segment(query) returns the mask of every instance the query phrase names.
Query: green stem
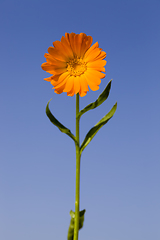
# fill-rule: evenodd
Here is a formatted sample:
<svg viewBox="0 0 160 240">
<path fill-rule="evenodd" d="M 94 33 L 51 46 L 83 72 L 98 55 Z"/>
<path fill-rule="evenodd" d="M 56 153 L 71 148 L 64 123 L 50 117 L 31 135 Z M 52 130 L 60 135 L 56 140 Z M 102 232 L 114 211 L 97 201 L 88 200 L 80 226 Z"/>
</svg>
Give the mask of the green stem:
<svg viewBox="0 0 160 240">
<path fill-rule="evenodd" d="M 74 234 L 74 240 L 78 240 L 79 223 L 79 206 L 80 190 L 80 154 L 79 137 L 79 120 L 80 120 L 78 116 L 79 112 L 79 95 L 77 92 L 76 97 L 76 138 L 77 142 L 75 146 L 76 146 L 76 186 L 75 203 L 75 217 Z"/>
</svg>

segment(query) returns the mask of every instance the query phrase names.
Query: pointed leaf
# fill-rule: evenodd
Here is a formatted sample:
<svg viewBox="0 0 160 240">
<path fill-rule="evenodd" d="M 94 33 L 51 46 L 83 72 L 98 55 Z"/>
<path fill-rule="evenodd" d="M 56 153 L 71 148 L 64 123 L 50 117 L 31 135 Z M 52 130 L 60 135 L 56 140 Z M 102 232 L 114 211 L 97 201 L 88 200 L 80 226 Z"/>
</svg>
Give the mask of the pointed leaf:
<svg viewBox="0 0 160 240">
<path fill-rule="evenodd" d="M 50 111 L 49 106 L 49 104 L 52 99 L 50 99 L 50 100 L 47 104 L 46 109 L 46 113 L 48 117 L 53 124 L 58 127 L 60 131 L 66 134 L 70 137 L 75 141 L 75 143 L 77 142 L 74 135 L 72 134 L 70 130 L 63 125 L 54 117 Z"/>
<path fill-rule="evenodd" d="M 100 105 L 108 98 L 111 86 L 112 79 L 111 81 L 110 79 L 110 81 L 103 92 L 102 92 L 98 98 L 95 102 L 91 103 L 84 108 L 84 109 L 80 111 L 78 116 L 81 117 L 82 115 L 83 114 L 88 111 L 97 107 Z"/>
<path fill-rule="evenodd" d="M 68 238 L 66 239 L 70 240 L 73 240 L 74 234 L 74 230 L 75 216 L 75 211 L 74 213 L 71 209 L 70 213 L 71 219 L 68 231 Z M 84 219 L 84 215 L 86 210 L 85 209 L 79 212 L 79 228 L 80 230 L 83 226 Z"/>
<path fill-rule="evenodd" d="M 82 152 L 85 148 L 90 142 L 102 126 L 106 124 L 113 116 L 117 108 L 117 102 L 113 107 L 108 114 L 107 114 L 92 128 L 90 130 L 87 134 L 80 148 L 80 155 Z"/>
</svg>

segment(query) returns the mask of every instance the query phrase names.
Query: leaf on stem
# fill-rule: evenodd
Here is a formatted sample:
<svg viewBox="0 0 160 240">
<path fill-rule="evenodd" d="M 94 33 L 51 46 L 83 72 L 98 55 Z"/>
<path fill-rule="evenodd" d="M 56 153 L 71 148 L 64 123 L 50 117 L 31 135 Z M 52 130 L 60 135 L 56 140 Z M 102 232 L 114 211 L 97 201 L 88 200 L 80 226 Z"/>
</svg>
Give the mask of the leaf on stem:
<svg viewBox="0 0 160 240">
<path fill-rule="evenodd" d="M 102 92 L 98 98 L 95 102 L 91 103 L 85 107 L 85 108 L 80 111 L 78 117 L 79 117 L 83 116 L 81 115 L 88 111 L 97 107 L 100 105 L 108 98 L 111 87 L 111 84 L 112 80 L 110 80 L 110 81 L 103 92 Z"/>
<path fill-rule="evenodd" d="M 70 213 L 71 219 L 68 231 L 68 238 L 66 239 L 70 240 L 73 240 L 74 234 L 74 230 L 75 216 L 75 211 L 74 213 L 71 209 Z M 86 210 L 85 209 L 79 212 L 79 228 L 80 230 L 83 226 L 84 219 L 84 215 Z"/>
<path fill-rule="evenodd" d="M 70 137 L 75 141 L 75 143 L 77 142 L 74 135 L 72 134 L 70 130 L 60 123 L 52 114 L 49 108 L 49 104 L 52 99 L 51 98 L 47 104 L 46 109 L 46 113 L 49 119 L 55 126 L 59 128 L 60 131 L 66 134 Z"/>
<path fill-rule="evenodd" d="M 94 127 L 90 129 L 90 130 L 87 134 L 80 148 L 80 155 L 82 152 L 85 148 L 90 142 L 102 126 L 104 126 L 113 116 L 117 108 L 117 102 L 112 108 L 109 113 L 104 116 Z"/>
</svg>

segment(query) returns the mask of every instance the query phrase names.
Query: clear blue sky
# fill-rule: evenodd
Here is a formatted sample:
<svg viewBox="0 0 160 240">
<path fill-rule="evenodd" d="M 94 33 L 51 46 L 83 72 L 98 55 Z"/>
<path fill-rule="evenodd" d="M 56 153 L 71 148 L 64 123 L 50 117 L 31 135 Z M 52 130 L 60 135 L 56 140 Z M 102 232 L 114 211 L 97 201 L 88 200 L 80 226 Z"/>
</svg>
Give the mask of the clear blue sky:
<svg viewBox="0 0 160 240">
<path fill-rule="evenodd" d="M 84 227 L 80 232 L 80 240 L 160 240 L 160 92 L 160 0 L 134 0 L 100 0 L 96 1 L 84 0 L 79 1 L 75 0 L 44 1 L 38 0 L 0 0 L 0 109 L 1 113 L 0 140 L 0 240 L 58 240 L 67 239 L 67 233 L 70 220 L 69 211 L 74 209 L 75 179 L 75 150 L 73 141 L 51 124 L 45 113 L 45 108 L 48 101 L 53 98 L 50 107 L 55 116 L 75 133 L 75 97 L 67 97 L 65 93 L 58 95 L 53 92 L 51 85 L 42 79 L 49 75 L 41 69 L 41 64 L 45 61 L 44 54 L 53 41 L 59 40 L 66 32 L 85 33 L 93 37 L 93 42 L 98 41 L 101 48 L 107 52 L 106 78 L 102 80 L 99 91 L 94 92 L 90 91 L 80 102 L 81 109 L 96 99 L 111 79 L 113 80 L 109 99 L 98 108 L 85 114 L 81 122 L 81 142 L 89 129 L 110 110 L 113 105 L 118 101 L 118 109 L 114 116 L 99 132 L 84 151 L 82 155 L 81 170 L 81 209 L 86 209 Z"/>
</svg>

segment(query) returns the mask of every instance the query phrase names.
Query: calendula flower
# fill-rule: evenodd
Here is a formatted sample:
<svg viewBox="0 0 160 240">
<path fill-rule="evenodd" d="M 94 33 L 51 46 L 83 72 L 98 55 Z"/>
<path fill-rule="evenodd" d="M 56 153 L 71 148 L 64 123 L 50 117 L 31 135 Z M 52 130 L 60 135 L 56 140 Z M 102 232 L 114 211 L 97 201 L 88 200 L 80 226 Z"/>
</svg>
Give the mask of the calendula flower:
<svg viewBox="0 0 160 240">
<path fill-rule="evenodd" d="M 97 42 L 91 46 L 92 42 L 92 37 L 87 35 L 83 33 L 78 34 L 72 33 L 65 33 L 65 37 L 62 35 L 61 41 L 57 41 L 53 42 L 53 47 L 48 47 L 48 53 L 45 53 L 46 62 L 42 64 L 41 68 L 53 76 L 43 79 L 50 82 L 53 86 L 55 93 L 60 94 L 63 92 L 67 92 L 68 97 L 78 93 L 82 97 L 86 95 L 87 91 L 89 91 L 88 86 L 94 91 L 98 90 L 101 82 L 101 79 L 105 77 L 105 73 L 104 75 L 105 69 L 106 61 L 102 59 L 106 58 L 106 54 L 99 46 Z"/>
</svg>

